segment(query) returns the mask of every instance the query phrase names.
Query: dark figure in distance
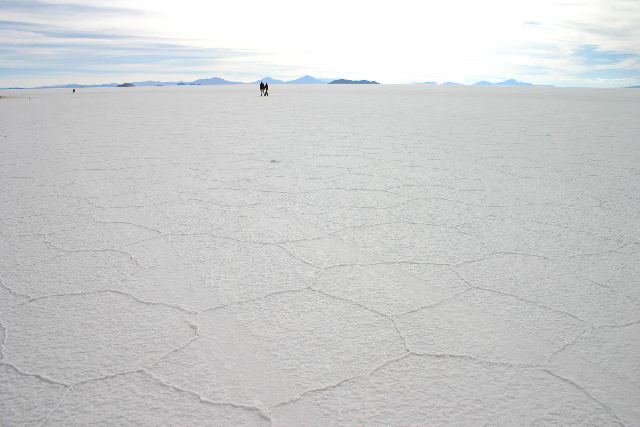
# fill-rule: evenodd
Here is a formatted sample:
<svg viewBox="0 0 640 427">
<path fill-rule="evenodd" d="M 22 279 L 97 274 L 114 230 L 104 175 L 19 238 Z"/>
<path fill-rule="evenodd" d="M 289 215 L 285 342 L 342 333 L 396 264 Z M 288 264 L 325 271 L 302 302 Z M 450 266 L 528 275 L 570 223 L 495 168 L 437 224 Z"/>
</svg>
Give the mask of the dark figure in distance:
<svg viewBox="0 0 640 427">
<path fill-rule="evenodd" d="M 267 96 L 268 96 L 268 83 L 265 83 L 265 85 L 264 90 L 265 88 L 264 95 Z"/>
<path fill-rule="evenodd" d="M 263 82 L 261 80 L 260 87 L 261 96 L 263 96 L 263 94 L 265 90 L 265 86 Z"/>
<path fill-rule="evenodd" d="M 73 90 L 73 93 L 75 93 L 75 87 Z"/>
</svg>

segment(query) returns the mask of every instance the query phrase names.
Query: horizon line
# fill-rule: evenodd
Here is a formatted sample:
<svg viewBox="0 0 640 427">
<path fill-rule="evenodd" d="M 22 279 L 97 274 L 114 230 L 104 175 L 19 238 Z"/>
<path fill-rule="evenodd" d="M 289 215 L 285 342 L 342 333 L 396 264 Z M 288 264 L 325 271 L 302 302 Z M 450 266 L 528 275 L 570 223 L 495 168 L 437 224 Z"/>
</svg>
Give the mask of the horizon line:
<svg viewBox="0 0 640 427">
<path fill-rule="evenodd" d="M 116 83 L 116 82 L 96 84 L 86 84 L 86 85 L 74 83 L 51 85 L 47 85 L 32 87 L 4 87 L 0 89 L 5 90 L 44 89 L 90 88 L 103 87 L 117 87 L 121 85 L 133 85 L 133 87 L 190 85 L 212 86 L 235 85 L 241 85 L 256 84 L 260 81 L 270 80 L 270 84 L 329 84 L 340 80 L 344 80 L 350 83 L 341 83 L 343 84 L 363 84 L 370 83 L 394 85 L 435 85 L 440 86 L 444 85 L 451 86 L 505 86 L 528 87 L 559 87 L 554 85 L 541 85 L 518 81 L 512 78 L 497 83 L 493 83 L 483 80 L 470 84 L 453 82 L 449 81 L 442 83 L 437 83 L 434 81 L 403 83 L 380 83 L 374 80 L 331 79 L 323 78 L 317 78 L 307 74 L 299 78 L 285 81 L 267 76 L 250 82 L 231 81 L 217 76 L 196 79 L 190 82 L 181 80 L 179 81 L 166 81 L 152 80 L 132 81 L 128 83 Z M 315 80 L 315 82 L 301 83 L 293 83 L 306 78 Z M 640 86 L 622 86 L 613 88 L 600 88 L 603 89 L 632 88 L 640 88 Z M 563 87 L 588 88 L 597 89 L 599 87 L 577 86 L 560 86 Z M 221 83 L 202 83 L 205 81 L 218 81 Z M 201 83 L 194 83 L 200 81 Z"/>
</svg>

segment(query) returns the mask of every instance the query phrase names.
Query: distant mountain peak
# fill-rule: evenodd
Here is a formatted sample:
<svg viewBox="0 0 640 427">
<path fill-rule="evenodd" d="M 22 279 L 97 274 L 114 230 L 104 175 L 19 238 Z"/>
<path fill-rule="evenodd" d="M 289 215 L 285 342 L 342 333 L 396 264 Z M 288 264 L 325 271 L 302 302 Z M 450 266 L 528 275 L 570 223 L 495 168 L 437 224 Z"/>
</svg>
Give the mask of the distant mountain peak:
<svg viewBox="0 0 640 427">
<path fill-rule="evenodd" d="M 261 82 L 271 84 L 284 84 L 285 82 L 281 80 L 277 79 L 274 79 L 270 77 L 265 77 L 261 79 L 254 82 L 248 84 L 258 84 Z"/>
<path fill-rule="evenodd" d="M 542 86 L 553 87 L 553 85 L 535 85 L 531 83 L 521 82 L 516 81 L 518 80 L 513 79 L 509 79 L 502 82 L 494 83 L 492 83 L 485 81 L 478 82 L 473 85 L 484 85 L 505 86 Z"/>
<path fill-rule="evenodd" d="M 327 83 L 308 75 L 306 75 L 302 77 L 294 80 L 284 82 L 284 83 L 289 84 L 322 84 Z"/>
<path fill-rule="evenodd" d="M 190 84 L 210 85 L 214 85 L 235 84 L 241 84 L 241 82 L 230 81 L 217 77 L 211 77 L 213 78 L 209 78 L 199 79 L 194 81 Z"/>
<path fill-rule="evenodd" d="M 328 84 L 379 84 L 379 83 L 375 81 L 362 80 L 354 81 L 356 80 L 339 79 L 331 82 Z"/>
</svg>

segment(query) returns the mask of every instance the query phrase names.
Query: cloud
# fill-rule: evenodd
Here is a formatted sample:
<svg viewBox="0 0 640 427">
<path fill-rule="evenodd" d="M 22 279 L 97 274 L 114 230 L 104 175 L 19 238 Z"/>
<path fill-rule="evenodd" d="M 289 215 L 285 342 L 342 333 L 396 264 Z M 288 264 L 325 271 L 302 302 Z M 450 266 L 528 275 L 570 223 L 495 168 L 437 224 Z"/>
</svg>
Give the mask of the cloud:
<svg viewBox="0 0 640 427">
<path fill-rule="evenodd" d="M 525 65 L 533 65 L 542 67 L 538 82 L 547 84 L 566 85 L 585 84 L 603 86 L 617 86 L 619 77 L 637 78 L 640 67 L 640 28 L 637 24 L 640 20 L 640 3 L 636 0 L 572 0 L 562 3 L 551 0 L 541 0 L 539 13 L 526 14 L 528 19 L 520 20 L 520 31 L 505 33 L 506 37 L 494 44 L 491 51 L 495 56 L 494 63 L 501 64 L 493 70 L 507 70 L 524 69 Z M 587 81 L 583 78 L 593 78 L 598 80 Z M 531 82 L 524 75 L 520 79 Z"/>
<path fill-rule="evenodd" d="M 590 45 L 582 46 L 573 55 L 583 64 L 588 66 L 617 64 L 626 60 L 640 59 L 640 55 L 629 53 L 620 53 L 612 51 L 605 51 L 599 50 L 598 46 Z"/>
<path fill-rule="evenodd" d="M 100 69 L 118 73 L 120 81 L 131 80 L 126 73 L 174 74 L 178 73 L 208 77 L 216 75 L 236 80 L 245 75 L 254 80 L 267 72 L 275 77 L 288 79 L 307 74 L 320 76 L 335 75 L 357 79 L 376 79 L 385 83 L 435 80 L 474 82 L 480 79 L 493 81 L 511 78 L 541 84 L 572 85 L 581 74 L 606 70 L 637 70 L 640 59 L 640 3 L 636 0 L 540 0 L 534 4 L 492 0 L 480 4 L 470 0 L 417 4 L 402 0 L 384 8 L 362 8 L 353 2 L 330 0 L 322 8 L 289 0 L 273 0 L 266 11 L 261 1 L 202 3 L 196 0 L 182 0 L 180 4 L 167 0 L 128 2 L 124 0 L 26 0 L 0 1 L 0 59 L 4 72 L 0 86 L 29 85 L 29 70 L 49 70 L 71 76 L 75 71 L 98 75 Z M 39 80 L 31 85 L 52 84 L 57 82 Z"/>
<path fill-rule="evenodd" d="M 88 15 L 92 16 L 101 15 L 113 15 L 122 16 L 123 14 L 137 16 L 147 15 L 149 12 L 137 9 L 106 6 L 99 6 L 87 4 L 73 3 L 53 3 L 41 1 L 18 1 L 4 0 L 0 4 L 0 12 L 7 12 L 27 14 L 35 18 L 42 16 L 49 18 L 53 16 L 65 16 L 76 17 L 79 15 Z"/>
<path fill-rule="evenodd" d="M 127 81 L 136 76 L 148 79 L 170 76 L 179 80 L 185 75 L 231 77 L 249 72 L 251 78 L 257 78 L 256 68 L 262 71 L 286 69 L 285 65 L 270 60 L 271 53 L 263 49 L 257 50 L 246 46 L 226 47 L 224 43 L 217 43 L 186 32 L 180 32 L 170 28 L 171 17 L 164 16 L 156 10 L 137 10 L 119 6 L 115 3 L 104 4 L 99 0 L 88 3 L 84 0 L 74 3 L 54 3 L 43 1 L 23 1 L 9 0 L 0 4 L 0 87 L 19 86 L 25 87 L 69 83 L 82 79 L 84 84 L 99 84 L 108 81 Z"/>
<path fill-rule="evenodd" d="M 67 76 L 70 80 L 74 74 L 87 75 L 96 75 L 95 80 L 86 83 L 104 83 L 98 80 L 100 74 L 108 74 L 114 78 L 118 75 L 122 75 L 121 79 L 126 81 L 126 75 L 133 73 L 147 73 L 158 75 L 177 72 L 190 74 L 208 68 L 224 68 L 219 65 L 231 60 L 240 60 L 256 56 L 256 53 L 248 50 L 203 47 L 183 39 L 131 33 L 126 29 L 89 31 L 84 28 L 75 28 L 71 26 L 32 22 L 0 20 L 0 61 L 3 65 L 0 76 L 4 77 L 2 86 L 15 86 L 8 81 L 12 76 L 21 76 L 23 81 L 30 80 L 31 84 L 17 83 L 23 86 L 32 85 L 55 84 L 60 81 L 44 81 L 41 76 L 60 77 Z M 84 11 L 96 8 L 80 8 Z M 109 14 L 115 9 L 111 8 Z"/>
<path fill-rule="evenodd" d="M 632 80 L 640 79 L 640 70 L 636 69 L 621 69 L 609 68 L 607 69 L 600 69 L 578 74 L 577 76 L 581 78 L 590 79 L 608 79 L 612 80 L 627 79 L 634 79 Z"/>
<path fill-rule="evenodd" d="M 70 30 L 64 27 L 51 25 L 26 22 L 12 21 L 0 21 L 0 26 L 3 32 L 13 31 L 26 33 L 30 33 L 57 39 L 121 39 L 130 38 L 130 36 L 119 34 L 107 34 L 93 33 Z"/>
</svg>

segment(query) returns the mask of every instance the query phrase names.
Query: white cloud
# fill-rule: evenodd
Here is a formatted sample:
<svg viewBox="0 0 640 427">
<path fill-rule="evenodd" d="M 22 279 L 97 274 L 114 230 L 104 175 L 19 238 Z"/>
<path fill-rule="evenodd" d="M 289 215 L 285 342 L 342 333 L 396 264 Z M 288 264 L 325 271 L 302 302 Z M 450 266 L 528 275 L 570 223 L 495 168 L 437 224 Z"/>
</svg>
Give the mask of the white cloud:
<svg viewBox="0 0 640 427">
<path fill-rule="evenodd" d="M 0 79 L 0 85 L 28 84 L 33 80 L 44 84 L 43 77 L 30 77 L 29 69 L 41 70 L 58 67 L 57 63 L 68 63 L 67 78 L 73 78 L 73 70 L 111 69 L 123 82 L 128 74 L 153 73 L 147 77 L 154 79 L 161 74 L 206 77 L 218 76 L 236 79 L 251 76 L 249 80 L 278 72 L 274 77 L 289 79 L 309 74 L 321 77 L 365 78 L 391 83 L 431 80 L 470 83 L 480 80 L 514 78 L 541 84 L 572 84 L 586 73 L 610 70 L 614 66 L 640 78 L 640 67 L 636 55 L 640 55 L 640 2 L 624 0 L 554 1 L 518 2 L 498 0 L 484 2 L 462 1 L 416 3 L 402 0 L 379 6 L 366 2 L 340 1 L 331 0 L 320 5 L 288 0 L 203 3 L 199 1 L 84 1 L 76 3 L 8 1 L 0 4 L 0 37 L 0 60 L 5 64 Z M 627 55 L 626 60 L 608 64 L 586 63 L 578 52 L 590 45 L 594 54 Z M 94 83 L 103 83 L 96 71 Z"/>
</svg>

